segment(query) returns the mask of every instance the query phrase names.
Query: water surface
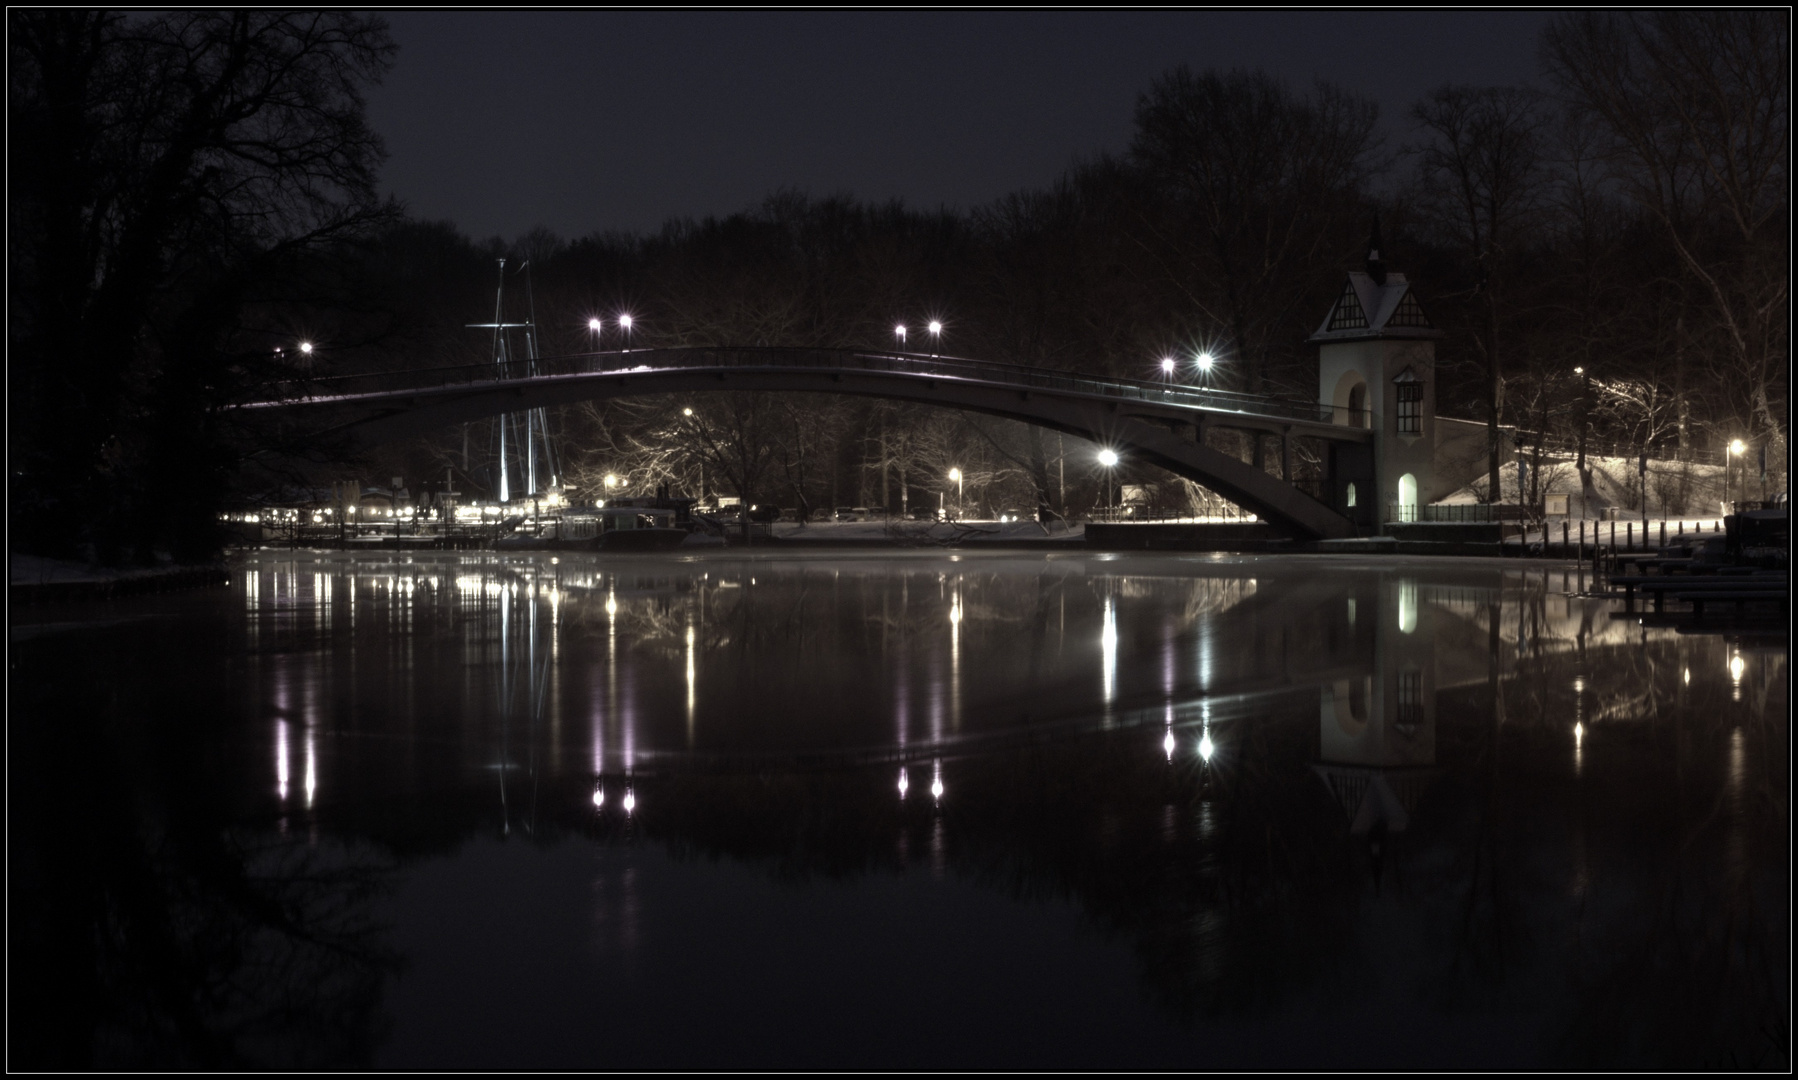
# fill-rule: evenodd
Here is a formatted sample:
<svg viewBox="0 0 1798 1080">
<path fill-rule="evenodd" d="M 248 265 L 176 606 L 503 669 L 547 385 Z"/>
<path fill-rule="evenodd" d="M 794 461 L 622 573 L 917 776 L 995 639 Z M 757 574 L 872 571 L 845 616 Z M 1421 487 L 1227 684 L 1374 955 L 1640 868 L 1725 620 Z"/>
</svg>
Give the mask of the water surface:
<svg viewBox="0 0 1798 1080">
<path fill-rule="evenodd" d="M 266 551 L 241 561 L 227 590 L 13 614 L 10 739 L 12 1064 L 498 1067 L 1786 1067 L 1789 890 L 1786 644 L 1647 630 L 1582 597 L 1578 570 L 1524 563 L 1298 557 L 949 553 L 670 556 L 365 555 Z"/>
</svg>

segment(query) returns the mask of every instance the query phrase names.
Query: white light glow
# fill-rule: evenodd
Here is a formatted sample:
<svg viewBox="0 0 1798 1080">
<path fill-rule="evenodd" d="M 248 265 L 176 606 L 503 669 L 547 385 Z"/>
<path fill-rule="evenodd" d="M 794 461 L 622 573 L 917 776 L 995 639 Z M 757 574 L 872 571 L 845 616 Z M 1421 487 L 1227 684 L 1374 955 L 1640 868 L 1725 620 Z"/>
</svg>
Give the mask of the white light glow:
<svg viewBox="0 0 1798 1080">
<path fill-rule="evenodd" d="M 1729 451 L 1733 454 L 1742 454 L 1746 448 L 1744 441 L 1740 439 L 1734 439 L 1729 445 Z"/>
<path fill-rule="evenodd" d="M 592 802 L 595 808 L 602 808 L 605 802 L 605 793 L 603 787 L 596 788 L 592 796 Z"/>
<path fill-rule="evenodd" d="M 1165 733 L 1162 745 L 1167 758 L 1171 762 L 1172 757 L 1175 746 L 1175 738 L 1171 728 Z"/>
<path fill-rule="evenodd" d="M 1164 373 L 1171 374 L 1175 371 L 1176 363 L 1173 358 L 1169 357 L 1161 359 L 1161 368 Z"/>
<path fill-rule="evenodd" d="M 1214 363 L 1214 358 L 1209 352 L 1201 352 L 1196 359 L 1196 364 L 1201 371 L 1209 371 Z"/>
<path fill-rule="evenodd" d="M 903 800 L 905 798 L 909 788 L 909 781 L 907 771 L 902 768 L 899 776 L 897 785 L 900 798 Z"/>
<path fill-rule="evenodd" d="M 1112 450 L 1108 448 L 1100 451 L 1098 455 L 1098 460 L 1101 465 L 1107 467 L 1113 467 L 1118 464 L 1119 458 L 1117 454 Z"/>
<path fill-rule="evenodd" d="M 1207 729 L 1202 735 L 1199 744 L 1199 753 L 1203 761 L 1208 763 L 1214 755 L 1215 747 Z"/>
<path fill-rule="evenodd" d="M 633 317 L 627 314 L 619 317 L 619 324 L 621 328 L 628 331 L 633 327 Z"/>
<path fill-rule="evenodd" d="M 1733 682 L 1740 682 L 1745 672 L 1745 662 L 1739 654 L 1732 657 L 1729 663 L 1729 671 Z"/>
<path fill-rule="evenodd" d="M 940 335 L 944 325 L 939 321 L 932 320 L 928 325 L 929 332 L 933 335 Z"/>
<path fill-rule="evenodd" d="M 300 345 L 300 351 L 306 355 L 310 355 L 313 351 L 313 345 L 309 342 L 302 342 Z"/>
<path fill-rule="evenodd" d="M 588 323 L 588 327 L 591 331 L 598 332 L 602 330 L 602 321 L 597 318 L 591 318 Z"/>
</svg>

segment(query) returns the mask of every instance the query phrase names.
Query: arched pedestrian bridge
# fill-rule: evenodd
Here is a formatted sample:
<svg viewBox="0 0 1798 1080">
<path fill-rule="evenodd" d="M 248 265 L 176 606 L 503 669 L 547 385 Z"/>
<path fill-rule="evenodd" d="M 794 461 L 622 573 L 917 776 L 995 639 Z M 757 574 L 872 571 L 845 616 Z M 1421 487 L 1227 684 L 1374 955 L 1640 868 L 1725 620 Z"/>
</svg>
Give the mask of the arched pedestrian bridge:
<svg viewBox="0 0 1798 1080">
<path fill-rule="evenodd" d="M 337 377 L 269 387 L 265 398 L 239 407 L 271 414 L 298 428 L 374 442 L 420 435 L 454 424 L 506 413 L 615 397 L 728 390 L 848 394 L 924 403 L 1016 420 L 1091 440 L 1200 484 L 1300 538 L 1336 538 L 1355 535 L 1339 494 L 1348 483 L 1371 471 L 1373 433 L 1364 415 L 1338 406 L 1165 383 L 1106 378 L 973 360 L 908 354 L 796 348 L 673 348 L 587 354 L 525 361 Z M 1318 497 L 1291 484 L 1291 442 L 1298 437 L 1325 441 L 1330 472 Z M 1214 426 L 1250 433 L 1255 464 L 1204 445 L 1203 431 Z M 1259 462 L 1270 438 L 1280 447 L 1273 471 Z"/>
</svg>

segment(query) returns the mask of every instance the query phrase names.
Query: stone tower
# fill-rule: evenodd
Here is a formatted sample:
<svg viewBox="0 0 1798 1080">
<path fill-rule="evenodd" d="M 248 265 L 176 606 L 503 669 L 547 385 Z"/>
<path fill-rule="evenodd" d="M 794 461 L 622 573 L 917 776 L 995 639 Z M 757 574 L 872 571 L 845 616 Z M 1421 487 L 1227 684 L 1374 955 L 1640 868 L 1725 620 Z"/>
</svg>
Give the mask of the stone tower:
<svg viewBox="0 0 1798 1080">
<path fill-rule="evenodd" d="M 1382 258 L 1379 224 L 1376 217 L 1364 271 L 1351 271 L 1335 304 L 1309 341 L 1319 345 L 1319 402 L 1334 406 L 1335 422 L 1374 429 L 1372 461 L 1344 462 L 1330 471 L 1334 481 L 1331 502 L 1361 526 L 1377 528 L 1389 521 L 1418 520 L 1420 502 L 1434 489 L 1435 407 L 1434 342 L 1443 336 L 1430 323 L 1404 275 L 1387 270 Z"/>
</svg>

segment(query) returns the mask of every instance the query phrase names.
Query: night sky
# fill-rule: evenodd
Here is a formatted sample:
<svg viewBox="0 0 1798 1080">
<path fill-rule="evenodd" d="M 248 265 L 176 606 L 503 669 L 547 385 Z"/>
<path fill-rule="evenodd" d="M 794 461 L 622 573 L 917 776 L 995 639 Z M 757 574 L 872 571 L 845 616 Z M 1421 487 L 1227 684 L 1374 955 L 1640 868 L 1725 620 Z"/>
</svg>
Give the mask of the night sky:
<svg viewBox="0 0 1798 1080">
<path fill-rule="evenodd" d="M 1404 142 L 1409 103 L 1444 81 L 1488 85 L 1534 82 L 1538 31 L 1553 17 L 1546 13 L 753 13 L 679 12 L 402 13 L 388 15 L 400 51 L 397 66 L 369 98 L 373 122 L 388 144 L 385 186 L 419 217 L 450 219 L 473 237 L 514 236 L 540 224 L 568 238 L 605 230 L 651 231 L 669 217 L 724 214 L 744 209 L 780 187 L 968 209 L 1017 189 L 1045 185 L 1079 156 L 1127 148 L 1136 96 L 1159 73 L 1183 61 L 1196 69 L 1261 68 L 1302 87 L 1321 77 L 1378 101 L 1390 150 Z"/>
</svg>

